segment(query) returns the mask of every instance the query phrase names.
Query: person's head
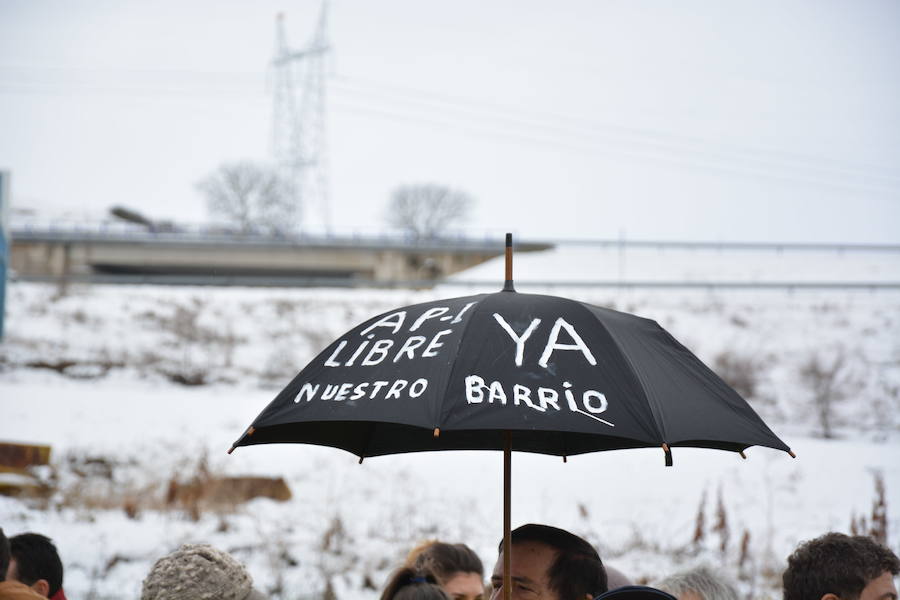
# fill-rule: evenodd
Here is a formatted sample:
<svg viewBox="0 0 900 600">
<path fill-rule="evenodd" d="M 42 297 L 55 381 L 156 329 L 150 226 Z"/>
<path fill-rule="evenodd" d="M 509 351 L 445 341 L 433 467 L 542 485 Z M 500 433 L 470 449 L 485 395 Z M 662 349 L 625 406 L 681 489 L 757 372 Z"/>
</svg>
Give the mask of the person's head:
<svg viewBox="0 0 900 600">
<path fill-rule="evenodd" d="M 252 578 L 242 564 L 227 553 L 205 544 L 184 544 L 178 550 L 157 560 L 142 584 L 141 600 L 264 600 L 264 595 L 252 588 Z"/>
<path fill-rule="evenodd" d="M 6 579 L 13 581 L 18 581 L 30 587 L 39 594 L 46 597 L 53 596 L 62 587 L 63 579 L 63 566 L 56 548 L 50 539 L 45 536 L 35 533 L 25 533 L 9 538 L 10 552 L 10 559 Z"/>
<path fill-rule="evenodd" d="M 9 542 L 4 533 L 2 528 L 0 528 L 0 582 L 5 581 L 6 574 L 10 560 L 10 549 Z"/>
<path fill-rule="evenodd" d="M 464 544 L 450 544 L 437 541 L 432 541 L 421 545 L 411 551 L 406 565 L 418 570 L 427 570 L 433 573 L 441 586 L 453 600 L 476 600 L 482 598 L 484 574 L 482 562 L 472 549 Z"/>
<path fill-rule="evenodd" d="M 900 561 L 892 551 L 866 536 L 850 536 L 832 532 L 801 544 L 788 558 L 788 566 L 783 575 L 783 600 L 896 600 L 897 592 L 892 577 L 900 572 Z"/>
<path fill-rule="evenodd" d="M 431 572 L 427 570 L 405 566 L 392 573 L 379 600 L 451 600 L 449 596 L 438 583 L 437 577 Z"/>
<path fill-rule="evenodd" d="M 640 585 L 626 585 L 609 591 L 598 596 L 593 600 L 679 600 L 667 592 L 656 588 Z"/>
<path fill-rule="evenodd" d="M 607 590 L 607 576 L 600 557 L 595 549 L 585 540 L 567 531 L 546 525 L 528 524 L 511 531 L 511 572 L 512 584 L 511 597 L 515 599 L 540 597 L 549 600 L 589 600 Z M 499 548 L 500 554 L 491 578 L 493 590 L 492 598 L 499 598 L 504 575 L 503 545 L 501 540 Z"/>
<path fill-rule="evenodd" d="M 699 567 L 674 574 L 656 583 L 656 587 L 675 596 L 680 600 L 738 600 L 738 594 L 735 588 L 723 579 L 716 575 L 706 567 Z"/>
</svg>

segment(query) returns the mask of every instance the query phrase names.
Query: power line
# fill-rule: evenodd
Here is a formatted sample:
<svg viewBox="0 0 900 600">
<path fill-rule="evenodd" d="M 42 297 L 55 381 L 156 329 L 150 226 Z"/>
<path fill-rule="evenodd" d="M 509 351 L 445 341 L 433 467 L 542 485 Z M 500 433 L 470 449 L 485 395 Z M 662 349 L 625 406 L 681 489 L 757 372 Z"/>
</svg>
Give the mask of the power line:
<svg viewBox="0 0 900 600">
<path fill-rule="evenodd" d="M 411 88 L 389 85 L 357 78 L 336 77 L 335 90 L 358 101 L 360 95 L 385 99 L 391 103 L 388 108 L 369 105 L 364 107 L 341 101 L 336 106 L 348 112 L 396 121 L 403 121 L 456 129 L 462 128 L 477 135 L 533 145 L 642 161 L 646 160 L 719 173 L 776 179 L 809 185 L 892 194 L 897 193 L 900 178 L 884 167 L 775 150 L 727 145 L 694 136 L 608 125 L 566 115 L 547 113 Z M 168 89 L 155 85 L 148 89 L 126 87 L 117 91 L 179 94 L 210 89 L 210 81 L 202 81 L 204 75 L 215 80 L 214 92 L 251 93 L 248 85 L 231 88 L 221 86 L 221 79 L 240 78 L 249 83 L 259 77 L 249 73 L 126 70 L 121 72 L 156 77 L 187 77 L 188 87 Z M 0 80 L 0 91 L 23 92 L 21 88 L 10 88 Z M 88 83 L 90 91 L 102 91 L 110 88 Z M 84 70 L 80 72 L 105 74 L 110 72 Z M 407 105 L 405 110 L 398 111 L 397 102 Z M 0 72 L 15 70 L 5 66 Z"/>
<path fill-rule="evenodd" d="M 607 142 L 644 146 L 652 149 L 685 152 L 708 155 L 714 158 L 755 162 L 765 166 L 787 167 L 819 170 L 830 173 L 837 170 L 843 171 L 848 176 L 874 177 L 884 179 L 890 184 L 900 184 L 900 175 L 893 174 L 885 167 L 842 161 L 769 149 L 751 148 L 724 144 L 696 137 L 649 130 L 612 126 L 571 116 L 525 110 L 493 103 L 486 105 L 491 110 L 501 111 L 495 114 L 487 113 L 470 115 L 473 117 L 557 131 L 571 136 L 584 138 L 598 134 L 611 137 Z M 431 102 L 443 112 L 480 110 L 474 103 L 452 96 L 418 91 L 419 95 Z M 395 90 L 406 92 L 415 90 L 370 84 L 385 89 L 388 96 Z M 415 103 L 408 98 L 394 96 L 400 102 Z M 338 78 L 337 90 L 348 78 Z M 518 116 L 514 112 L 531 115 L 526 118 Z M 798 162 L 802 164 L 788 164 L 784 161 Z M 833 166 L 819 166 L 828 162 Z M 370 93 L 363 88 L 362 93 Z"/>
<path fill-rule="evenodd" d="M 357 96 L 361 93 L 387 97 L 393 102 L 399 101 L 420 106 L 431 106 L 441 110 L 476 111 L 471 117 L 516 121 L 526 125 L 539 125 L 546 128 L 555 127 L 582 136 L 587 131 L 622 137 L 627 143 L 671 144 L 679 150 L 693 147 L 699 151 L 724 153 L 812 163 L 818 165 L 827 164 L 829 169 L 853 172 L 869 177 L 883 177 L 893 180 L 900 180 L 894 169 L 889 167 L 784 151 L 779 149 L 751 147 L 724 143 L 700 137 L 650 129 L 607 124 L 568 114 L 544 112 L 482 100 L 384 83 L 358 77 L 332 76 L 334 89 Z M 0 76 L 5 72 L 22 74 L 36 71 L 50 74 L 137 75 L 144 77 L 182 78 L 187 87 L 170 88 L 160 87 L 157 81 L 148 91 L 165 90 L 170 92 L 193 91 L 200 93 L 216 93 L 220 91 L 254 94 L 253 88 L 262 89 L 264 75 L 260 73 L 171 70 L 128 69 L 117 70 L 7 67 L 0 67 Z M 120 89 L 100 86 L 97 91 Z M 63 85 L 82 84 L 86 82 L 67 82 Z"/>
<path fill-rule="evenodd" d="M 754 178 L 772 179 L 824 188 L 864 191 L 888 195 L 897 194 L 898 191 L 890 188 L 867 185 L 863 182 L 827 181 L 820 178 L 797 176 L 786 171 L 780 172 L 750 167 L 717 164 L 671 154 L 651 154 L 627 150 L 620 146 L 609 148 L 594 143 L 536 136 L 526 133 L 503 131 L 490 131 L 456 122 L 374 108 L 370 106 L 362 107 L 333 101 L 331 105 L 349 112 L 401 122 L 411 122 L 471 133 L 509 142 L 523 143 L 544 148 L 553 148 L 585 154 L 603 155 L 615 159 L 627 158 L 639 162 L 651 162 L 671 166 L 675 166 L 724 175 L 736 175 Z"/>
</svg>

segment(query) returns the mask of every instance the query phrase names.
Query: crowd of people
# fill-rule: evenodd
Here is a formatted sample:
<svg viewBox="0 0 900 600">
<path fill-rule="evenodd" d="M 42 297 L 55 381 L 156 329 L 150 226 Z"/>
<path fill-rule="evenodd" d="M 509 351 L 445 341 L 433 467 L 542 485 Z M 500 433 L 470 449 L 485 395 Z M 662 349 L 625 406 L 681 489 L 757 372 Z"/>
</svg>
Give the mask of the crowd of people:
<svg viewBox="0 0 900 600">
<path fill-rule="evenodd" d="M 510 563 L 511 599 L 524 600 L 739 600 L 737 590 L 727 579 L 710 567 L 700 567 L 663 577 L 650 586 L 633 584 L 625 574 L 603 563 L 598 551 L 587 541 L 567 531 L 547 525 L 527 524 L 512 530 Z M 784 600 L 899 600 L 894 580 L 900 571 L 900 560 L 890 549 L 865 536 L 851 536 L 833 532 L 803 543 L 789 557 L 782 578 Z M 483 564 L 475 552 L 465 544 L 431 541 L 414 548 L 385 584 L 379 600 L 495 600 L 503 597 L 504 561 L 502 540 L 498 547 L 498 556 L 486 586 Z M 245 567 L 230 554 L 205 544 L 186 544 L 156 562 L 142 583 L 141 600 L 264 600 L 266 595 L 253 586 L 253 580 Z M 67 600 L 63 588 L 63 565 L 53 541 L 38 533 L 24 533 L 7 538 L 0 528 L 0 600 Z"/>
</svg>

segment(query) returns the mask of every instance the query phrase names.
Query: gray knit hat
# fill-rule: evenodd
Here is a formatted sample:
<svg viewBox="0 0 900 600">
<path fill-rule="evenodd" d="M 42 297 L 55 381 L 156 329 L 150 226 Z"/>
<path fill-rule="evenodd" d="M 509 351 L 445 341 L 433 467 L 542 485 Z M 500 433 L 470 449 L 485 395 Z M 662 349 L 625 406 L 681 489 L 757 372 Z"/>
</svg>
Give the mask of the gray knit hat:
<svg viewBox="0 0 900 600">
<path fill-rule="evenodd" d="M 264 596 L 252 588 L 252 578 L 244 567 L 229 554 L 205 544 L 184 544 L 176 551 L 157 560 L 155 564 L 143 582 L 141 600 L 264 600 Z"/>
</svg>

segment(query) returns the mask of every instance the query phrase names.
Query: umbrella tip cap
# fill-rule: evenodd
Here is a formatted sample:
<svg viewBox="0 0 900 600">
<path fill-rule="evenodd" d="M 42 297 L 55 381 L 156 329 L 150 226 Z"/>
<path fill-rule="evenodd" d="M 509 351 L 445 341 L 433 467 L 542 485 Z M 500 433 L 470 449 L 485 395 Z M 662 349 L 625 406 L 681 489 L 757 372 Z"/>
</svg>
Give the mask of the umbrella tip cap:
<svg viewBox="0 0 900 600">
<path fill-rule="evenodd" d="M 228 455 L 231 455 L 235 449 L 235 446 L 231 446 L 227 452 Z"/>
<path fill-rule="evenodd" d="M 433 436 L 434 438 L 438 438 L 440 435 L 440 428 L 434 428 L 433 432 Z"/>
<path fill-rule="evenodd" d="M 507 292 L 514 292 L 513 281 L 512 252 L 512 233 L 506 233 L 505 252 L 505 279 L 504 286 L 502 291 Z"/>
<path fill-rule="evenodd" d="M 792 458 L 796 459 L 797 457 L 797 456 L 792 450 L 788 449 L 787 452 Z"/>
</svg>

